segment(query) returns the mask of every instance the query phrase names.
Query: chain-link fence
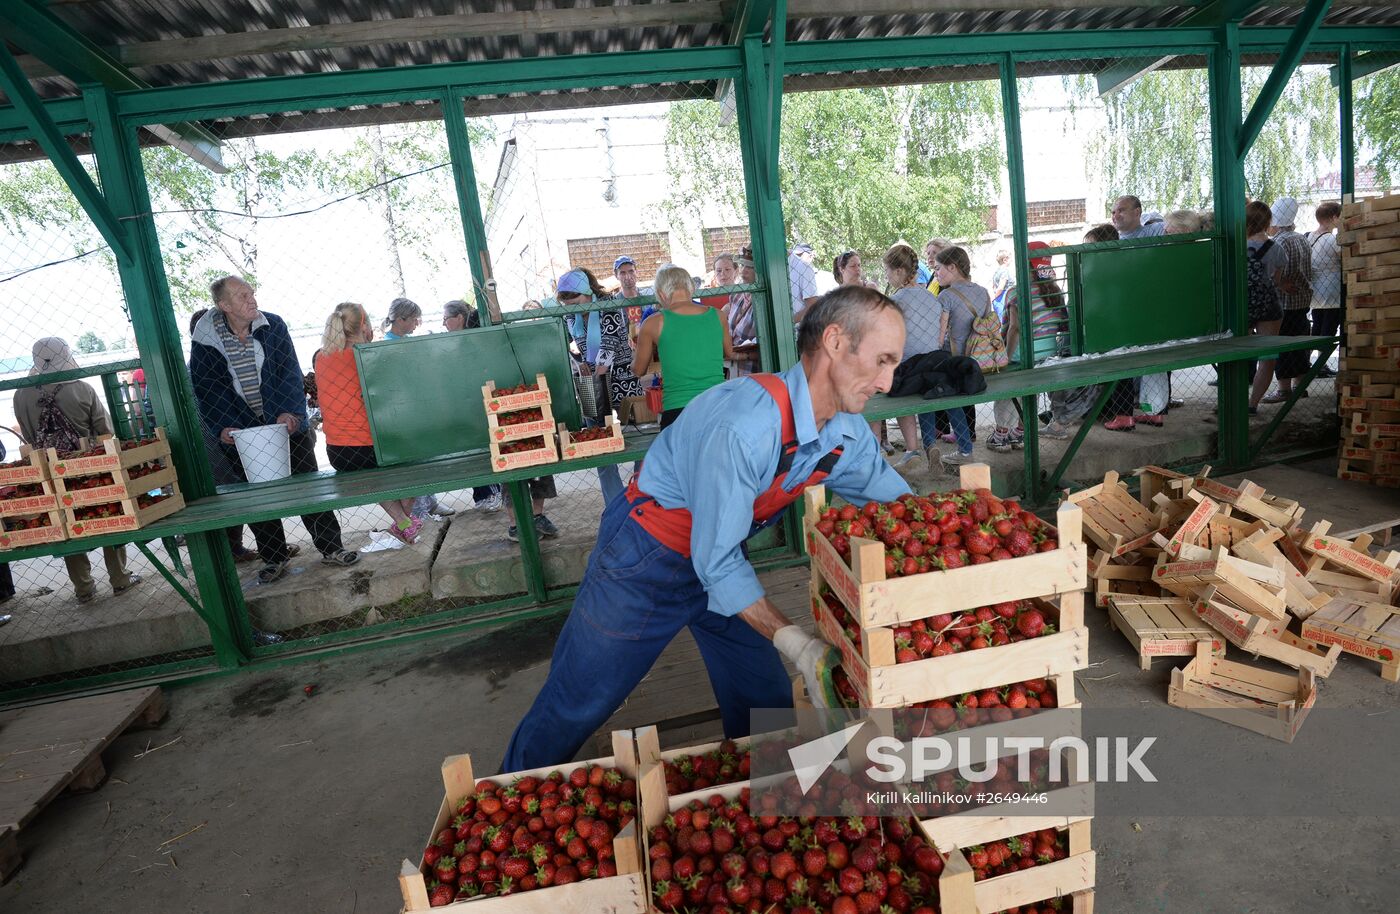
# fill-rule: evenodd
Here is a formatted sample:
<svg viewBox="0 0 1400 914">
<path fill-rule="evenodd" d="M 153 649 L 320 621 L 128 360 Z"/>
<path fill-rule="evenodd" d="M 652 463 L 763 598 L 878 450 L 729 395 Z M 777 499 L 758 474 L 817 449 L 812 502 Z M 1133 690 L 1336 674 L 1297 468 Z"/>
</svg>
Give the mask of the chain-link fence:
<svg viewBox="0 0 1400 914">
<path fill-rule="evenodd" d="M 132 441 L 152 436 L 154 429 L 125 300 L 112 254 L 56 169 L 46 159 L 0 166 L 0 295 L 7 317 L 0 325 L 0 437 L 7 477 L 0 486 L 0 563 L 0 689 L 8 691 L 171 663 L 211 658 L 210 635 L 200 618 L 135 547 L 120 547 L 4 562 L 6 555 L 20 549 L 65 549 L 92 517 L 127 513 L 170 493 L 168 459 L 158 457 L 123 470 L 56 477 L 49 461 L 32 461 L 25 448 L 71 455 L 103 447 L 96 438 L 113 434 Z M 40 384 L 46 374 L 86 371 L 88 375 L 59 383 Z M 186 562 L 184 586 L 195 590 Z M 96 177 L 91 158 L 79 160 Z"/>
<path fill-rule="evenodd" d="M 1340 101 L 1330 64 L 1304 62 L 1289 79 L 1244 162 L 1248 197 L 1271 207 L 1271 224 L 1263 234 L 1251 236 L 1252 256 L 1263 258 L 1284 312 L 1276 333 L 1283 336 L 1336 335 L 1339 325 L 1340 263 L 1325 261 L 1331 231 L 1318 229 L 1318 208 L 1326 203 L 1340 204 Z M 1275 361 L 1272 380 L 1267 375 L 1265 362 L 1256 371 L 1251 396 L 1251 436 L 1255 442 L 1295 389 L 1307 385 L 1263 449 L 1264 456 L 1335 446 L 1338 429 L 1337 392 L 1333 377 L 1338 364 L 1336 352 L 1308 378 L 1320 354 L 1306 351 L 1285 354 Z M 1259 95 L 1276 59 L 1247 60 L 1241 76 L 1244 107 L 1247 112 Z"/>
</svg>

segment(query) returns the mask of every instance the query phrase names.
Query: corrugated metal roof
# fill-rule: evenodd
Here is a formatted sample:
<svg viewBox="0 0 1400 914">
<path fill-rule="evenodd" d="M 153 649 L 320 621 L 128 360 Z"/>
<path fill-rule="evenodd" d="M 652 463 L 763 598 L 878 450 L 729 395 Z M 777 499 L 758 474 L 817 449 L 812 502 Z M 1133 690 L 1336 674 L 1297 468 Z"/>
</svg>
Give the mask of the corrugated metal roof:
<svg viewBox="0 0 1400 914">
<path fill-rule="evenodd" d="M 49 0 L 48 9 L 83 35 L 110 51 L 140 78 L 155 86 L 194 84 L 235 79 L 459 61 L 494 60 L 715 45 L 727 40 L 729 0 L 697 0 L 615 3 L 569 2 L 511 2 L 507 0 Z M 790 41 L 868 37 L 1113 28 L 1147 28 L 1177 25 L 1193 11 L 1193 4 L 1165 5 L 1164 0 L 1129 0 L 1120 6 L 1104 5 L 1114 0 L 948 0 L 939 11 L 870 16 L 853 13 L 905 6 L 877 0 L 792 0 L 787 32 Z M 1400 2 L 1336 2 L 1327 17 L 1326 25 L 1400 25 Z M 1245 21 L 1249 25 L 1289 26 L 1299 16 L 1300 4 L 1273 3 L 1256 8 Z M 74 83 L 29 60 L 39 94 L 48 98 L 76 94 Z M 407 22 L 423 40 L 397 39 Z M 911 0 L 906 6 L 932 6 L 927 1 Z"/>
</svg>

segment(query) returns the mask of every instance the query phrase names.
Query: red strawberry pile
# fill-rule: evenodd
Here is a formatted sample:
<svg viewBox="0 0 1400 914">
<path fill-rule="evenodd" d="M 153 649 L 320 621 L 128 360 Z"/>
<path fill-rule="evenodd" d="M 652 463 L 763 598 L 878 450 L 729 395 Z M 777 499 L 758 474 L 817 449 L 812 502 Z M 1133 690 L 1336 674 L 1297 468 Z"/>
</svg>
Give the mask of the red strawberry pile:
<svg viewBox="0 0 1400 914">
<path fill-rule="evenodd" d="M 990 688 L 957 696 L 915 703 L 908 707 L 935 712 L 923 717 L 926 722 L 920 735 L 929 735 L 959 728 L 964 721 L 983 723 L 992 722 L 1003 722 L 1016 716 L 1015 711 L 1054 708 L 1058 706 L 1056 694 L 1052 685 L 1044 678 L 1034 678 L 999 688 Z"/>
<path fill-rule="evenodd" d="M 1008 601 L 956 614 L 943 613 L 894 627 L 896 663 L 907 663 L 957 653 L 1014 643 L 1055 633 L 1055 626 L 1048 621 L 1041 605 L 1029 600 Z M 861 649 L 861 629 L 857 621 L 834 594 L 824 588 L 822 600 L 857 650 Z"/>
<path fill-rule="evenodd" d="M 171 497 L 169 494 L 163 494 L 152 496 L 146 493 L 143 493 L 137 496 L 136 502 L 138 509 L 143 509 L 148 508 Z"/>
<path fill-rule="evenodd" d="M 889 911 L 934 914 L 937 910 L 937 880 L 944 867 L 944 858 L 920 835 L 910 819 L 874 817 L 796 817 L 777 815 L 778 797 L 763 795 L 759 816 L 749 814 L 750 792 L 746 787 L 735 800 L 716 794 L 707 801 L 695 800 L 649 832 L 649 860 L 655 906 L 664 913 L 688 910 L 855 914 Z M 838 772 L 828 772 L 819 789 L 863 795 L 865 790 Z"/>
<path fill-rule="evenodd" d="M 539 388 L 536 382 L 531 384 L 522 384 L 505 388 L 500 388 L 493 390 L 492 397 L 500 397 L 537 391 Z"/>
<path fill-rule="evenodd" d="M 499 446 L 500 453 L 506 454 L 526 452 L 539 450 L 545 447 L 545 440 L 542 435 L 505 443 Z"/>
<path fill-rule="evenodd" d="M 1030 754 L 1029 780 L 1019 781 L 1019 759 L 1015 757 L 1002 758 L 991 778 L 981 782 L 973 783 L 959 777 L 952 771 L 941 772 L 912 787 L 947 799 L 930 799 L 919 802 L 916 812 L 920 818 L 931 818 L 957 814 L 989 805 L 996 805 L 1000 798 L 1040 793 L 1065 786 L 1063 782 L 1052 782 L 1049 776 L 1049 757 L 1046 751 L 1038 750 Z M 982 802 L 978 802 L 978 794 L 985 794 Z"/>
<path fill-rule="evenodd" d="M 73 515 L 76 520 L 84 520 L 122 516 L 124 512 L 121 504 L 116 502 L 78 507 L 73 509 Z M 138 505 L 143 508 L 148 505 Z"/>
<path fill-rule="evenodd" d="M 29 461 L 24 459 L 17 460 L 5 463 L 0 463 L 0 469 L 18 468 L 31 465 Z"/>
<path fill-rule="evenodd" d="M 156 444 L 159 439 L 154 436 L 142 439 L 123 441 L 121 445 L 121 450 L 130 450 L 149 445 Z M 96 452 L 101 453 L 100 447 Z"/>
<path fill-rule="evenodd" d="M 1050 828 L 1001 840 L 984 845 L 967 848 L 963 852 L 973 870 L 974 879 L 978 881 L 1032 868 L 1038 865 L 1064 859 L 1069 855 L 1066 834 Z"/>
<path fill-rule="evenodd" d="M 153 460 L 134 466 L 128 470 L 129 477 L 133 479 L 140 478 L 153 474 L 160 471 L 165 468 L 160 461 Z"/>
<path fill-rule="evenodd" d="M 885 570 L 887 577 L 905 576 L 1003 560 L 1058 548 L 1056 531 L 1014 501 L 998 499 L 987 488 L 921 496 L 907 494 L 890 503 L 868 502 L 862 509 L 852 505 L 827 508 L 816 522 L 817 532 L 829 540 L 840 556 L 850 562 L 850 539 L 858 537 L 880 540 L 886 547 Z"/>
<path fill-rule="evenodd" d="M 23 498 L 41 496 L 45 494 L 42 484 L 32 483 L 34 484 L 21 484 L 5 487 L 2 494 L 6 498 Z"/>
<path fill-rule="evenodd" d="M 423 852 L 423 865 L 429 876 L 429 898 L 432 906 L 443 906 L 458 900 L 511 894 L 598 877 L 614 876 L 618 873 L 612 838 L 636 816 L 636 783 L 615 768 L 584 764 L 565 775 L 556 771 L 543 778 L 524 776 L 505 786 L 486 780 L 478 781 L 475 793 L 456 802 L 454 817 Z"/>
<path fill-rule="evenodd" d="M 543 420 L 543 408 L 536 407 L 528 408 L 504 414 L 498 419 L 498 424 L 502 426 L 510 426 Z"/>
<path fill-rule="evenodd" d="M 749 747 L 740 747 L 731 740 L 724 740 L 719 746 L 704 753 L 679 756 L 664 762 L 665 776 L 668 794 L 672 796 L 749 779 L 751 760 Z"/>
<path fill-rule="evenodd" d="M 576 442 L 582 442 L 608 439 L 613 437 L 613 430 L 609 427 L 596 427 L 574 432 L 570 431 L 570 439 Z"/>
<path fill-rule="evenodd" d="M 111 473 L 99 473 L 65 481 L 65 487 L 70 490 L 77 491 L 113 485 L 114 479 Z"/>
<path fill-rule="evenodd" d="M 997 914 L 1057 914 L 1072 908 L 1072 900 L 1065 897 L 1058 897 L 1034 904 L 1005 909 Z"/>
<path fill-rule="evenodd" d="M 75 459 L 99 456 L 106 454 L 105 448 L 99 445 L 83 451 L 64 452 L 59 455 L 61 459 Z M 126 449 L 124 444 L 123 449 Z"/>
<path fill-rule="evenodd" d="M 41 515 L 3 517 L 3 529 L 8 531 L 30 529 L 36 529 L 51 526 L 50 516 L 46 513 Z"/>
</svg>

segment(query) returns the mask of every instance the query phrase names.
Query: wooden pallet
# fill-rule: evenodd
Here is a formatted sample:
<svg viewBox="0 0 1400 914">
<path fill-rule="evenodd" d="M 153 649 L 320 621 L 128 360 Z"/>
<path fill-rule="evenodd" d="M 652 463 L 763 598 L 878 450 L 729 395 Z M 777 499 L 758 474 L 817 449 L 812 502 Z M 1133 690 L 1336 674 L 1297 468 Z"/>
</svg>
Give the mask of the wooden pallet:
<svg viewBox="0 0 1400 914">
<path fill-rule="evenodd" d="M 1067 503 L 1078 506 L 1083 512 L 1082 525 L 1088 539 L 1107 552 L 1110 557 L 1116 557 L 1151 543 L 1154 536 L 1163 529 L 1162 519 L 1132 497 L 1116 472 L 1110 471 L 1105 476 L 1102 484 L 1068 495 Z"/>
<path fill-rule="evenodd" d="M 1221 635 L 1195 615 L 1188 600 L 1174 597 L 1137 597 L 1129 595 L 1112 595 L 1107 604 L 1111 624 L 1137 649 L 1141 670 L 1150 670 L 1154 657 L 1195 657 L 1197 642 L 1208 641 L 1213 652 L 1224 655 L 1225 647 Z"/>
<path fill-rule="evenodd" d="M 1208 644 L 1199 642 L 1194 660 L 1181 669 L 1173 670 L 1168 697 L 1169 704 L 1283 741 L 1291 743 L 1316 700 L 1317 689 L 1313 672 L 1305 667 L 1295 677 L 1269 672 L 1213 656 Z"/>
<path fill-rule="evenodd" d="M 1321 646 L 1338 646 L 1343 652 L 1381 663 L 1381 677 L 1390 682 L 1400 681 L 1400 609 L 1381 603 L 1338 596 L 1303 622 L 1302 639 Z"/>
<path fill-rule="evenodd" d="M 597 878 L 510 895 L 460 901 L 438 908 L 430 907 L 428 886 L 431 876 L 426 866 L 404 859 L 400 868 L 399 885 L 405 912 L 437 910 L 475 914 L 631 914 L 647 914 L 648 899 L 639 851 L 638 823 L 635 819 L 614 836 L 613 844 L 618 876 Z M 452 819 L 458 799 L 474 794 L 477 783 L 469 755 L 446 757 L 441 768 L 445 794 L 424 846 L 428 844 Z M 631 731 L 613 732 L 613 756 L 576 763 L 616 767 L 631 778 L 637 775 L 635 742 Z M 489 777 L 492 781 L 503 785 L 528 774 L 543 778 L 561 766 L 548 767 Z"/>
<path fill-rule="evenodd" d="M 101 784 L 107 774 L 100 755 L 112 741 L 129 729 L 158 724 L 165 716 L 166 708 L 162 692 L 156 686 L 0 712 L 0 882 L 9 876 L 20 864 L 17 837 L 52 800 L 65 791 L 91 790 Z"/>
</svg>

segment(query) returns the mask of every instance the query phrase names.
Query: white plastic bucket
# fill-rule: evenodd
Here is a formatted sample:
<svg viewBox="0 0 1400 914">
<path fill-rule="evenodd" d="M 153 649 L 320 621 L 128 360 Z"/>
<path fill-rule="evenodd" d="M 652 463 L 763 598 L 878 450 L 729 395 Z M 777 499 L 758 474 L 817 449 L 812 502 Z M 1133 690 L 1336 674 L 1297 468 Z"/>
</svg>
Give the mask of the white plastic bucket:
<svg viewBox="0 0 1400 914">
<path fill-rule="evenodd" d="M 290 474 L 290 453 L 289 436 L 286 426 L 280 423 L 236 430 L 231 433 L 248 482 L 265 482 L 287 478 Z"/>
</svg>

